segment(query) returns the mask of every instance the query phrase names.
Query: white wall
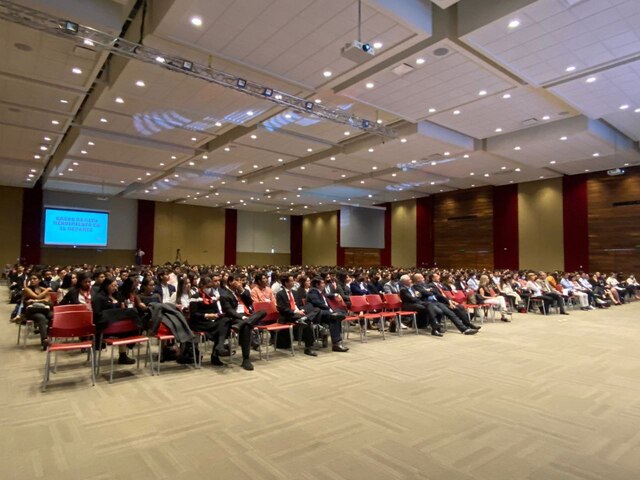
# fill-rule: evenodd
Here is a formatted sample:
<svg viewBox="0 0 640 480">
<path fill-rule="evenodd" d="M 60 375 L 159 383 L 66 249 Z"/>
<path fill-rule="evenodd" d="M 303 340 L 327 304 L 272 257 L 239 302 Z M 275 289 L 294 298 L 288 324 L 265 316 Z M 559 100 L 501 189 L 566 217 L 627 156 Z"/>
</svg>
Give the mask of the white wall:
<svg viewBox="0 0 640 480">
<path fill-rule="evenodd" d="M 247 252 L 270 253 L 283 253 L 290 253 L 290 218 L 286 216 L 239 210 L 238 214 L 236 250 L 239 252 Z M 280 218 L 286 218 L 286 220 L 280 220 Z"/>
<path fill-rule="evenodd" d="M 101 249 L 133 250 L 137 249 L 137 200 L 114 197 L 110 197 L 105 201 L 98 200 L 96 195 L 79 194 L 66 192 L 44 190 L 43 195 L 43 202 L 45 207 L 62 207 L 105 211 L 109 211 L 108 242 L 107 247 L 101 247 Z"/>
</svg>

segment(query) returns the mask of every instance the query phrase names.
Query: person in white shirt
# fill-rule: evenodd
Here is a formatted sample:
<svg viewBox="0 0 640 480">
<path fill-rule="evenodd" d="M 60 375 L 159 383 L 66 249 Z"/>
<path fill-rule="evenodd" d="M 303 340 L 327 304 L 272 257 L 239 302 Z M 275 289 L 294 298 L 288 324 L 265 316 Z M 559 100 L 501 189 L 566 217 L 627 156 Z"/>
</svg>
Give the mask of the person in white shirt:
<svg viewBox="0 0 640 480">
<path fill-rule="evenodd" d="M 573 296 L 577 298 L 580 304 L 581 310 L 590 310 L 589 303 L 589 298 L 586 293 L 575 288 L 575 285 L 571 281 L 568 273 L 565 273 L 560 280 L 560 284 L 563 289 L 563 295 Z"/>
</svg>

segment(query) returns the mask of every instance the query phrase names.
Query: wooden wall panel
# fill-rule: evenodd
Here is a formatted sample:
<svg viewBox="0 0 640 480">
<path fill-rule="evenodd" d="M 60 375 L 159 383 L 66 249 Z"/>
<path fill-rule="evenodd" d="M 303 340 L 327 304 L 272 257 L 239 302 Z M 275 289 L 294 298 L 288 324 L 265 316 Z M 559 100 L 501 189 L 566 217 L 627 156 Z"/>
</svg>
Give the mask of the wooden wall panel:
<svg viewBox="0 0 640 480">
<path fill-rule="evenodd" d="M 493 200 L 492 187 L 484 187 L 439 194 L 434 197 L 435 262 L 435 265 L 442 267 L 493 268 Z"/>
<path fill-rule="evenodd" d="M 616 272 L 632 272 L 636 275 L 640 275 L 640 204 L 615 206 L 614 203 L 640 201 L 640 168 L 628 169 L 627 175 L 615 177 L 610 177 L 603 173 L 595 174 L 587 180 L 587 185 L 589 209 L 588 214 L 589 244 L 589 267 L 591 271 Z"/>
<path fill-rule="evenodd" d="M 8 263 L 13 265 L 18 262 L 20 256 L 21 242 L 21 227 L 23 220 L 23 188 L 0 186 L 0 228 L 2 232 L 0 236 L 0 264 L 3 266 Z"/>
<path fill-rule="evenodd" d="M 305 215 L 303 219 L 302 230 L 303 239 L 302 244 L 302 263 L 309 265 L 336 265 L 337 261 L 337 244 L 336 240 L 338 232 L 338 212 L 334 211 L 308 215 Z"/>
<path fill-rule="evenodd" d="M 361 248 L 345 248 L 345 266 L 367 267 L 378 266 L 381 264 L 381 249 Z"/>
<path fill-rule="evenodd" d="M 395 202 L 391 204 L 391 247 L 391 262 L 393 266 L 406 267 L 415 267 L 416 261 L 416 200 L 406 200 L 408 201 Z"/>
<path fill-rule="evenodd" d="M 52 247 L 43 247 L 41 251 L 41 263 L 48 265 L 80 265 L 85 263 L 106 266 L 135 265 L 135 250 L 105 249 L 70 248 Z"/>
</svg>

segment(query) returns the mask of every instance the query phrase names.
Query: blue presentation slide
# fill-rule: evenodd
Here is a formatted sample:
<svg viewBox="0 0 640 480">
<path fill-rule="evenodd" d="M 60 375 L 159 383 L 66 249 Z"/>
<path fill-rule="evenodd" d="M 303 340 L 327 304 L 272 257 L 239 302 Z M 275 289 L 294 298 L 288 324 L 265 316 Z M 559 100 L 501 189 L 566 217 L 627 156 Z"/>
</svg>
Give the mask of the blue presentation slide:
<svg viewBox="0 0 640 480">
<path fill-rule="evenodd" d="M 44 245 L 89 246 L 107 246 L 108 230 L 108 219 L 109 215 L 107 212 L 72 210 L 65 209 L 46 208 L 44 218 Z"/>
</svg>

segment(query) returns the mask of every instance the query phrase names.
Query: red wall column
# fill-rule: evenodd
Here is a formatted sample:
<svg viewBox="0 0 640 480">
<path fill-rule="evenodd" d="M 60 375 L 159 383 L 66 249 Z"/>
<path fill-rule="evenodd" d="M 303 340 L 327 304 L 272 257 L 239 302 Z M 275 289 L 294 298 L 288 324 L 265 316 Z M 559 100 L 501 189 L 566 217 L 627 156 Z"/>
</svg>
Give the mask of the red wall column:
<svg viewBox="0 0 640 480">
<path fill-rule="evenodd" d="M 493 245 L 494 267 L 498 269 L 510 269 L 517 270 L 519 267 L 519 242 L 518 219 L 518 186 L 514 184 L 494 187 L 493 192 Z"/>
<path fill-rule="evenodd" d="M 41 260 L 41 248 L 43 212 L 43 191 L 40 179 L 31 189 L 23 188 L 23 203 L 21 233 L 21 248 L 20 252 L 21 262 L 25 264 L 39 264 Z"/>
<path fill-rule="evenodd" d="M 299 215 L 290 216 L 290 263 L 293 265 L 298 265 L 302 264 L 303 233 L 302 229 L 303 221 L 303 216 Z"/>
<path fill-rule="evenodd" d="M 337 266 L 345 266 L 345 249 L 340 246 L 340 227 L 341 217 L 340 215 L 341 213 L 339 209 L 337 212 L 337 235 L 336 250 L 337 248 L 336 255 L 336 262 Z"/>
<path fill-rule="evenodd" d="M 416 266 L 419 267 L 433 266 L 434 262 L 434 196 L 429 196 L 416 199 L 416 240 L 417 244 L 416 255 Z"/>
<path fill-rule="evenodd" d="M 589 270 L 588 208 L 587 175 L 581 175 L 563 176 L 563 235 L 565 266 L 565 271 Z"/>
<path fill-rule="evenodd" d="M 142 258 L 142 263 L 146 265 L 153 264 L 154 246 L 155 207 L 155 202 L 146 200 L 138 200 L 137 234 L 137 248 L 145 252 L 145 254 Z"/>
<path fill-rule="evenodd" d="M 233 209 L 225 209 L 225 233 L 224 256 L 224 265 L 235 265 L 237 257 L 236 251 L 237 233 L 237 210 Z"/>
</svg>

